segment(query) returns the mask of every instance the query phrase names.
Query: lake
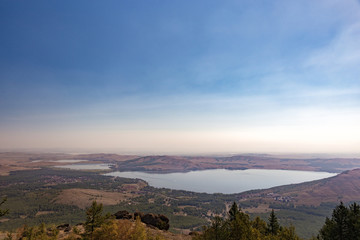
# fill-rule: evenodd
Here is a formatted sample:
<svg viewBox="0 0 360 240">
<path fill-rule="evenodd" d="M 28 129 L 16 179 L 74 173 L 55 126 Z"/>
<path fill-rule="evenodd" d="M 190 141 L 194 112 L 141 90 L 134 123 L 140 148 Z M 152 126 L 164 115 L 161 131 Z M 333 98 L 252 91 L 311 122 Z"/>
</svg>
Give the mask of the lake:
<svg viewBox="0 0 360 240">
<path fill-rule="evenodd" d="M 70 169 L 75 170 L 109 170 L 111 166 L 110 164 L 71 164 L 67 165 L 56 166 L 54 167 Z"/>
<path fill-rule="evenodd" d="M 135 178 L 145 180 L 151 186 L 159 188 L 166 188 L 191 191 L 195 192 L 218 193 L 230 194 L 233 193 L 238 193 L 250 190 L 271 188 L 277 186 L 299 183 L 327 178 L 338 175 L 334 173 L 322 172 L 304 171 L 282 170 L 253 169 L 241 170 L 211 169 L 211 170 L 194 171 L 183 173 L 168 173 L 164 174 L 139 172 L 113 172 L 104 174 L 104 175 L 128 178 Z"/>
<path fill-rule="evenodd" d="M 85 162 L 89 160 L 70 159 L 66 159 L 64 160 L 54 160 L 50 162 L 68 163 L 72 163 Z"/>
</svg>

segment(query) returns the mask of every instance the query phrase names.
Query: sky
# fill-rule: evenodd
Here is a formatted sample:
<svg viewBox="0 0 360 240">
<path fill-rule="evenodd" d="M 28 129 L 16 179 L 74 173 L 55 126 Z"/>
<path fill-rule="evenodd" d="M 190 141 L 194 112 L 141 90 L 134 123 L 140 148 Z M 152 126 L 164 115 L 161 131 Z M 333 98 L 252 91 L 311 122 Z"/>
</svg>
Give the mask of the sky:
<svg viewBox="0 0 360 240">
<path fill-rule="evenodd" d="M 290 153 L 360 153 L 360 1 L 356 0 L 274 0 L 174 1 L 156 0 L 123 1 L 61 0 L 49 1 L 1 0 L 0 5 L 0 149 L 61 149 L 145 153 L 260 153 L 269 152 Z"/>
</svg>

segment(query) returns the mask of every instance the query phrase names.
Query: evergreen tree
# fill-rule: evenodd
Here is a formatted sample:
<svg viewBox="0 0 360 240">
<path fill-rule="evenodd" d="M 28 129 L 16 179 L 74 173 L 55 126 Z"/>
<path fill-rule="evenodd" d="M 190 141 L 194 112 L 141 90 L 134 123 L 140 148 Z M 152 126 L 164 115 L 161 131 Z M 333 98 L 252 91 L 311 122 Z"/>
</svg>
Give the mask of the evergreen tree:
<svg viewBox="0 0 360 240">
<path fill-rule="evenodd" d="M 215 216 L 213 220 L 212 218 L 211 224 L 209 227 L 205 227 L 203 228 L 203 232 L 201 235 L 197 235 L 192 239 L 203 240 L 228 240 L 230 231 L 229 230 L 229 222 L 221 217 L 219 216 Z"/>
<path fill-rule="evenodd" d="M 268 219 L 269 220 L 268 227 L 267 229 L 269 234 L 273 235 L 277 235 L 280 230 L 280 226 L 278 222 L 278 220 L 273 209 L 272 210 Z"/>
<path fill-rule="evenodd" d="M 331 219 L 330 218 L 326 218 L 324 226 L 320 230 L 318 238 L 324 240 L 360 240 L 360 206 L 355 203 L 351 204 L 348 208 L 341 202 L 333 211 Z"/>
<path fill-rule="evenodd" d="M 349 210 L 347 223 L 348 227 L 348 236 L 350 239 L 359 240 L 360 240 L 360 207 L 358 204 L 354 203 L 349 206 Z"/>
<path fill-rule="evenodd" d="M 95 201 L 93 201 L 91 207 L 89 207 L 86 211 L 86 216 L 87 214 L 85 225 L 85 238 L 93 240 L 93 234 L 96 228 L 99 228 L 104 222 L 105 218 L 103 215 L 103 205 L 101 204 L 97 204 L 97 202 Z"/>
<path fill-rule="evenodd" d="M 291 240 L 300 240 L 300 238 L 296 235 L 295 228 L 294 226 L 289 226 L 291 227 L 281 227 L 281 230 L 279 234 L 278 233 L 279 237 L 278 239 Z"/>
<path fill-rule="evenodd" d="M 235 220 L 237 214 L 239 214 L 239 210 L 237 205 L 236 202 L 233 202 L 233 203 L 229 211 L 229 220 L 231 221 Z"/>
<path fill-rule="evenodd" d="M 257 216 L 252 222 L 252 226 L 253 228 L 258 230 L 260 234 L 265 235 L 266 235 L 267 231 L 267 226 L 266 222 L 259 217 Z"/>
<path fill-rule="evenodd" d="M 228 219 L 224 219 L 220 217 L 216 217 L 212 220 L 212 224 L 208 227 L 204 227 L 202 234 L 197 235 L 193 236 L 193 240 L 301 240 L 296 234 L 294 226 L 286 227 L 281 227 L 278 222 L 274 211 L 271 212 L 269 219 L 269 224 L 262 220 L 258 217 L 251 221 L 249 215 L 239 210 L 238 206 L 234 203 L 229 211 L 229 215 Z"/>
<path fill-rule="evenodd" d="M 217 216 L 212 220 L 211 229 L 214 236 L 213 239 L 216 240 L 227 240 L 229 236 L 228 226 L 228 225 L 221 217 Z"/>
<path fill-rule="evenodd" d="M 228 221 L 229 229 L 229 239 L 239 240 L 243 239 L 247 239 L 245 237 L 250 234 L 249 233 L 251 228 L 250 219 L 248 215 L 242 212 L 235 202 L 234 202 L 232 206 L 229 211 L 229 223 Z"/>
<path fill-rule="evenodd" d="M 332 218 L 335 224 L 334 226 L 333 233 L 331 233 L 338 237 L 339 240 L 348 240 L 347 236 L 348 230 L 348 225 L 347 227 L 348 221 L 348 210 L 341 201 L 341 204 L 335 208 L 334 212 L 333 210 Z"/>
<path fill-rule="evenodd" d="M 234 220 L 230 222 L 230 231 L 231 229 L 230 239 L 236 240 L 249 239 L 250 239 L 251 233 L 251 223 L 249 215 L 241 211 L 237 211 L 239 212 L 237 213 Z"/>
</svg>

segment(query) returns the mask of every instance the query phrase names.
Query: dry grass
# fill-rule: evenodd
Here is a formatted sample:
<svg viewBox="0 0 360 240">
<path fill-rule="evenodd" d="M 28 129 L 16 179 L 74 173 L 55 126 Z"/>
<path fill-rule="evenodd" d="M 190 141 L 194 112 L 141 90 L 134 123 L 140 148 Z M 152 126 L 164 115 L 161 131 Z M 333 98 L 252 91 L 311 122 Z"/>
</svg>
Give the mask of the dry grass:
<svg viewBox="0 0 360 240">
<path fill-rule="evenodd" d="M 84 160 L 88 160 L 87 164 L 96 163 L 113 163 L 120 162 L 132 159 L 138 156 L 123 155 L 111 154 L 84 154 L 76 155 L 72 154 L 52 153 L 39 153 L 5 152 L 0 152 L 0 176 L 4 176 L 9 175 L 10 171 L 27 170 L 33 170 L 45 167 L 63 165 L 70 164 L 66 163 L 56 162 L 56 160 L 67 160 L 75 159 Z"/>
<path fill-rule="evenodd" d="M 40 211 L 36 213 L 35 216 L 38 216 L 50 214 L 54 213 L 54 211 Z"/>
<path fill-rule="evenodd" d="M 138 191 L 147 186 L 147 183 L 144 181 L 138 181 L 137 183 L 127 184 L 122 184 L 121 188 L 123 189 L 121 190 L 124 190 L 128 192 L 134 191 Z"/>
<path fill-rule="evenodd" d="M 74 189 L 69 189 L 63 190 L 60 194 L 55 200 L 55 202 L 63 204 L 79 206 L 77 207 L 84 209 L 91 205 L 92 201 L 96 200 L 98 203 L 102 203 L 104 205 L 115 205 L 122 201 L 126 201 L 132 198 L 140 196 L 136 194 L 128 193 L 110 192 L 106 191 L 91 189 L 80 189 L 76 188 Z"/>
<path fill-rule="evenodd" d="M 268 204 L 262 204 L 257 207 L 255 208 L 244 208 L 243 211 L 249 213 L 266 213 L 271 212 L 272 209 L 270 209 Z"/>
</svg>

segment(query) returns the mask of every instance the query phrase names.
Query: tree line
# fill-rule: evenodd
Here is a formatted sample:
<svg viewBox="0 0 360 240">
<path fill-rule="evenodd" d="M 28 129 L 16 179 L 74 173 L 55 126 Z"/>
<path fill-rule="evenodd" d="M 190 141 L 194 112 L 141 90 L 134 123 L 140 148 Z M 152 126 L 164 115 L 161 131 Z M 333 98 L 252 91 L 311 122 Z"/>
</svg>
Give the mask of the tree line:
<svg viewBox="0 0 360 240">
<path fill-rule="evenodd" d="M 193 237 L 194 240 L 286 240 L 299 240 L 300 238 L 296 235 L 294 226 L 287 227 L 281 226 L 280 225 L 274 210 L 272 210 L 267 222 L 257 217 L 253 220 L 250 219 L 249 215 L 245 213 L 239 208 L 235 202 L 234 202 L 229 211 L 227 219 L 218 216 L 213 219 L 210 226 L 204 228 L 202 232 Z"/>
</svg>

